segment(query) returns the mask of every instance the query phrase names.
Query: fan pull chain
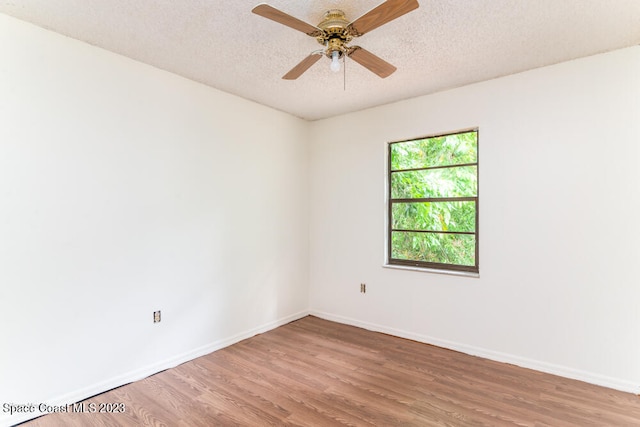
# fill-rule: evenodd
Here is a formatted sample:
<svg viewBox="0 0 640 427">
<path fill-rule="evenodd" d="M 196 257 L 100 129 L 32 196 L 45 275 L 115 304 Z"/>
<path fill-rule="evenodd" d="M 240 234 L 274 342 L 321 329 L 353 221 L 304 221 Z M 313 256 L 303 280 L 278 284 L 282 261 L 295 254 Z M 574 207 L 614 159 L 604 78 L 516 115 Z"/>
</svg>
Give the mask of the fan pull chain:
<svg viewBox="0 0 640 427">
<path fill-rule="evenodd" d="M 346 51 L 343 55 L 343 90 L 346 91 L 346 58 L 347 56 Z"/>
</svg>

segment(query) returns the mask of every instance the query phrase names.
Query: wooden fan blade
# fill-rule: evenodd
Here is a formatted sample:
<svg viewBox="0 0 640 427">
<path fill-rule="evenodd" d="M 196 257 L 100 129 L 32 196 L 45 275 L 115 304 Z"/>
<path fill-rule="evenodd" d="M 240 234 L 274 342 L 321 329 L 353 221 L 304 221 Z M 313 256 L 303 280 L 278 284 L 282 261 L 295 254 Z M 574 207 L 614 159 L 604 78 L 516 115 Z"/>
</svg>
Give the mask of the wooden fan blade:
<svg viewBox="0 0 640 427">
<path fill-rule="evenodd" d="M 396 67 L 368 51 L 358 46 L 353 46 L 348 54 L 349 57 L 382 78 L 386 78 L 394 72 L 396 71 Z"/>
<path fill-rule="evenodd" d="M 287 26 L 294 29 L 302 32 L 312 37 L 316 37 L 322 34 L 322 30 L 314 26 L 283 12 L 265 3 L 260 3 L 252 9 L 253 13 Z"/>
<path fill-rule="evenodd" d="M 320 59 L 323 55 L 320 53 L 312 53 L 304 59 L 286 74 L 281 78 L 288 80 L 295 80 Z"/>
<path fill-rule="evenodd" d="M 360 36 L 399 17 L 419 7 L 417 0 L 388 0 L 373 9 L 363 15 L 348 25 L 348 29 L 351 35 L 356 36 Z"/>
</svg>

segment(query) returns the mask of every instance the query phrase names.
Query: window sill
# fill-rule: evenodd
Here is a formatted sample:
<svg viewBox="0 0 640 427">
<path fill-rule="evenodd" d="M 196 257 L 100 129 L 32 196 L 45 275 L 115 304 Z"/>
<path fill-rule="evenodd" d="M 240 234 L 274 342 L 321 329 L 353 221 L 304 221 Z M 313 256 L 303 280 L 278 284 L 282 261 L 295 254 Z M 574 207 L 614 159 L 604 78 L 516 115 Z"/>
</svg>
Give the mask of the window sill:
<svg viewBox="0 0 640 427">
<path fill-rule="evenodd" d="M 480 277 L 479 273 L 468 272 L 439 269 L 406 266 L 391 264 L 383 264 L 382 267 L 385 268 L 404 270 L 415 271 L 430 273 L 450 275 L 466 277 L 474 278 L 478 278 Z"/>
</svg>

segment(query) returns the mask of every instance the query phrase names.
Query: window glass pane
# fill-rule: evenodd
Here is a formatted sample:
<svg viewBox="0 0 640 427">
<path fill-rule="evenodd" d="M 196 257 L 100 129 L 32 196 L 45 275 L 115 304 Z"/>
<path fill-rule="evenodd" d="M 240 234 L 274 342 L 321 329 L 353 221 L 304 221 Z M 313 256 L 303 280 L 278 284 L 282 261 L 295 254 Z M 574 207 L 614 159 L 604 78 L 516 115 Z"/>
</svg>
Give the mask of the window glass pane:
<svg viewBox="0 0 640 427">
<path fill-rule="evenodd" d="M 430 233 L 404 232 L 392 232 L 392 240 L 391 257 L 397 259 L 439 263 L 470 266 L 475 266 L 475 235 Z"/>
<path fill-rule="evenodd" d="M 475 232 L 476 210 L 476 203 L 471 201 L 456 201 L 454 202 L 410 203 L 393 203 L 392 210 L 392 228 L 397 229 L 441 231 Z"/>
<path fill-rule="evenodd" d="M 477 163 L 477 132 L 468 132 L 466 133 L 443 136 L 391 144 L 391 169 L 396 170 L 449 165 L 471 163 Z"/>
<path fill-rule="evenodd" d="M 463 167 L 457 167 L 438 169 L 403 172 L 395 172 L 391 174 L 391 198 L 426 198 L 449 197 L 475 197 L 477 194 L 477 166 L 465 166 Z"/>
</svg>

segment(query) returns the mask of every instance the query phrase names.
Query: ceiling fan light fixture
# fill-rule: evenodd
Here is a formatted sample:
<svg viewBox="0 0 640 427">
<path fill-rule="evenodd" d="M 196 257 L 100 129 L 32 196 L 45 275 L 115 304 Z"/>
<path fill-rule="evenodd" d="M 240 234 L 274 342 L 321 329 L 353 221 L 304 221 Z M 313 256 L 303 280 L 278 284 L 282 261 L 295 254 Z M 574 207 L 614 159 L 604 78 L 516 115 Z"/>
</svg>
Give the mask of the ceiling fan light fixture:
<svg viewBox="0 0 640 427">
<path fill-rule="evenodd" d="M 340 56 L 340 52 L 338 51 L 333 51 L 331 55 L 331 60 L 330 67 L 331 71 L 335 72 L 336 73 L 340 71 L 340 61 L 339 63 Z"/>
</svg>

